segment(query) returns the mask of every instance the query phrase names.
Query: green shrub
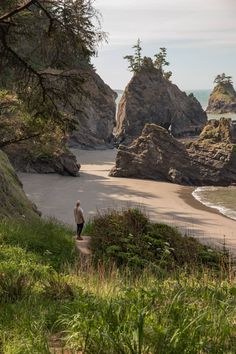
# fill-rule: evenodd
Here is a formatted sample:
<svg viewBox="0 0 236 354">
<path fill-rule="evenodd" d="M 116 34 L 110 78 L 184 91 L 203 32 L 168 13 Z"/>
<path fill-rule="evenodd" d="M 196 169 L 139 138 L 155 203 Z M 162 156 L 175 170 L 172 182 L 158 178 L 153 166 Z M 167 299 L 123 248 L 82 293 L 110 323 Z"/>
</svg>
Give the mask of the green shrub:
<svg viewBox="0 0 236 354">
<path fill-rule="evenodd" d="M 92 237 L 91 245 L 96 263 L 103 261 L 108 261 L 115 262 L 118 267 L 127 265 L 132 268 L 139 268 L 168 269 L 172 269 L 177 266 L 194 265 L 201 265 L 203 264 L 218 267 L 220 262 L 221 256 L 220 254 L 200 244 L 196 239 L 188 237 L 183 237 L 175 228 L 162 224 L 156 224 L 149 222 L 147 217 L 140 211 L 136 209 L 126 209 L 121 211 L 111 210 L 105 214 L 96 216 L 89 226 L 89 233 Z"/>
</svg>

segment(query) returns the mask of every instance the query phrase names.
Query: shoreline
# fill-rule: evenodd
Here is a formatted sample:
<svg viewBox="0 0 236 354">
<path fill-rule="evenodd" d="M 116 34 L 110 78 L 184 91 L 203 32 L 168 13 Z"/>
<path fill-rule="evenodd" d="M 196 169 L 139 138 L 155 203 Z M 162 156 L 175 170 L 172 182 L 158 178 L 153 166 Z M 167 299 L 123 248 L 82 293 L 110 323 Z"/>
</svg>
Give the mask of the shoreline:
<svg viewBox="0 0 236 354">
<path fill-rule="evenodd" d="M 217 209 L 206 205 L 204 204 L 194 197 L 192 193 L 198 188 L 196 187 L 186 187 L 188 188 L 192 188 L 189 190 L 184 190 L 184 188 L 186 186 L 180 186 L 183 187 L 179 193 L 179 197 L 185 201 L 190 207 L 204 211 L 213 213 L 224 217 L 228 219 L 232 219 L 222 213 Z"/>
<path fill-rule="evenodd" d="M 222 247 L 223 240 L 226 239 L 227 245 L 236 256 L 236 221 L 228 218 L 217 211 L 202 204 L 192 196 L 193 187 L 183 186 L 165 182 L 136 179 L 111 177 L 107 175 L 115 163 L 116 150 L 91 151 L 85 150 L 73 150 L 82 166 L 80 177 L 61 176 L 56 174 L 44 175 L 19 173 L 19 177 L 23 183 L 25 191 L 29 197 L 39 208 L 45 217 L 53 217 L 75 228 L 73 212 L 75 202 L 79 199 L 84 210 L 87 221 L 94 216 L 98 210 L 102 212 L 110 208 L 140 207 L 146 211 L 152 221 L 171 225 L 176 227 L 184 234 L 198 238 L 203 243 Z"/>
</svg>

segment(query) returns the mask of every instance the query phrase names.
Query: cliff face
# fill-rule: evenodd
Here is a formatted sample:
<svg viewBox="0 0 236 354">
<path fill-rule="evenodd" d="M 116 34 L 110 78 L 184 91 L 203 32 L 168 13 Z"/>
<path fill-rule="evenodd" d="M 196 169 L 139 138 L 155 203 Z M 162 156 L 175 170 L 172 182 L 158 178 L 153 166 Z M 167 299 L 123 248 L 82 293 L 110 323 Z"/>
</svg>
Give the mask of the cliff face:
<svg viewBox="0 0 236 354">
<path fill-rule="evenodd" d="M 236 182 L 236 150 L 231 138 L 231 121 L 223 119 L 210 124 L 205 128 L 199 139 L 186 145 L 178 141 L 174 138 L 162 127 L 152 124 L 147 124 L 144 129 L 140 137 L 133 141 L 130 146 L 121 145 L 118 151 L 116 161 L 116 165 L 110 173 L 112 176 L 125 177 L 144 178 L 171 182 L 180 184 L 195 185 L 229 185 Z"/>
<path fill-rule="evenodd" d="M 20 182 L 11 165 L 6 155 L 0 150 L 0 212 L 0 219 L 4 217 L 16 217 L 29 218 L 38 215 L 35 207 L 27 198 L 22 188 L 21 182 Z"/>
<path fill-rule="evenodd" d="M 70 147 L 93 148 L 100 148 L 113 147 L 114 140 L 113 131 L 116 124 L 116 105 L 115 101 L 117 94 L 107 85 L 104 82 L 93 70 L 82 73 L 86 78 L 83 85 L 83 89 L 86 95 L 81 101 L 74 98 L 76 108 L 77 105 L 79 110 L 75 117 L 79 124 L 79 128 L 78 131 L 74 131 L 69 140 Z"/>
<path fill-rule="evenodd" d="M 117 141 L 125 144 L 129 143 L 140 135 L 146 123 L 154 123 L 167 129 L 171 126 L 171 131 L 174 136 L 181 136 L 199 133 L 207 121 L 207 117 L 200 104 L 193 95 L 187 96 L 184 92 L 180 91 L 178 87 L 164 78 L 161 72 L 153 67 L 143 67 L 140 72 L 136 73 L 131 80 L 126 88 L 119 104 L 117 120 Z"/>
<path fill-rule="evenodd" d="M 227 113 L 236 113 L 236 92 L 234 89 L 233 85 L 230 83 L 221 83 L 217 85 L 216 85 L 213 91 L 210 96 L 207 109 L 207 112 L 210 113 L 222 114 Z"/>
</svg>

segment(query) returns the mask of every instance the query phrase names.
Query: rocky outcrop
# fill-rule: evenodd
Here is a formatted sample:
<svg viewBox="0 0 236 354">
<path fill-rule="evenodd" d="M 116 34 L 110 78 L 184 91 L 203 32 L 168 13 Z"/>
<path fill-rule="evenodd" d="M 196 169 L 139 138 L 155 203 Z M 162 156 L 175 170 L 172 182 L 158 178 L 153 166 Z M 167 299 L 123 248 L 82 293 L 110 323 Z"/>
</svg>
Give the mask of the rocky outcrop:
<svg viewBox="0 0 236 354">
<path fill-rule="evenodd" d="M 78 106 L 78 112 L 75 117 L 79 124 L 78 130 L 73 132 L 69 140 L 69 147 L 92 148 L 102 148 L 113 147 L 114 139 L 113 131 L 116 124 L 116 105 L 115 101 L 117 94 L 107 85 L 104 82 L 95 71 L 92 70 L 85 72 L 82 74 L 86 78 L 82 88 L 86 95 L 81 99 L 74 97 L 74 107 Z"/>
<path fill-rule="evenodd" d="M 175 136 L 195 135 L 200 132 L 203 127 L 206 123 L 207 117 L 200 104 L 192 94 L 188 96 L 187 94 L 179 90 L 179 88 L 168 80 L 164 78 L 160 70 L 155 69 L 154 66 L 143 66 L 139 72 L 135 73 L 133 77 L 126 88 L 119 104 L 117 119 L 117 139 L 119 143 L 127 144 L 140 135 L 146 123 L 154 123 L 167 129 L 171 128 L 171 133 Z"/>
<path fill-rule="evenodd" d="M 77 163 L 76 158 L 69 150 L 65 148 L 64 150 L 58 153 L 54 153 L 47 155 L 42 154 L 44 153 L 39 153 L 39 155 L 35 155 L 30 149 L 30 145 L 23 143 L 19 143 L 16 145 L 14 144 L 9 146 L 4 149 L 16 171 L 31 173 L 57 173 L 63 175 L 70 175 L 75 177 L 79 176 L 80 164 Z"/>
<path fill-rule="evenodd" d="M 10 217 L 14 218 L 18 217 L 23 218 L 30 218 L 38 215 L 36 208 L 27 198 L 22 188 L 22 185 L 17 176 L 6 155 L 0 149 L 0 212 L 0 219 L 6 217 Z"/>
<path fill-rule="evenodd" d="M 172 182 L 172 183 L 192 185 L 229 185 L 236 182 L 236 152 L 235 145 L 232 143 L 230 130 L 231 126 L 230 120 L 222 119 L 222 120 L 209 123 L 203 131 L 198 140 L 185 144 L 177 140 L 172 136 L 162 127 L 152 124 L 146 124 L 140 137 L 133 141 L 130 146 L 121 145 L 118 150 L 115 166 L 109 175 L 117 177 L 129 177 L 149 179 Z"/>
<path fill-rule="evenodd" d="M 62 133 L 53 126 L 48 123 L 47 129 L 41 136 L 13 144 L 9 144 L 2 148 L 9 158 L 12 164 L 17 171 L 38 173 L 58 173 L 64 175 L 78 176 L 80 167 L 77 163 L 76 158 L 67 148 L 63 133 Z M 0 118 L 1 122 L 0 133 L 0 142 L 4 144 L 5 141 L 16 141 L 21 134 L 24 136 L 24 132 L 26 129 L 23 117 L 26 115 L 24 108 L 16 96 L 5 93 L 4 97 L 1 98 L 0 103 Z M 14 134 L 16 130 L 18 133 Z"/>
<path fill-rule="evenodd" d="M 236 92 L 234 89 L 233 85 L 229 82 L 225 83 L 220 83 L 216 85 L 213 91 L 210 96 L 208 104 L 207 111 L 209 113 L 221 114 L 228 113 L 236 113 Z"/>
</svg>

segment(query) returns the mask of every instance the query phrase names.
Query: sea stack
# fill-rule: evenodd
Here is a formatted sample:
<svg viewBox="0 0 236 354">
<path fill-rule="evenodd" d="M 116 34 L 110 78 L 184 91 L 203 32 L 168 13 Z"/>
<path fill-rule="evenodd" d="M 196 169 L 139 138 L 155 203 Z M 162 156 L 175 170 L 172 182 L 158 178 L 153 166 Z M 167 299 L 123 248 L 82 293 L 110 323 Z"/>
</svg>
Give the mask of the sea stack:
<svg viewBox="0 0 236 354">
<path fill-rule="evenodd" d="M 156 124 L 170 130 L 173 135 L 179 137 L 189 135 L 198 135 L 207 121 L 207 116 L 200 104 L 192 94 L 188 96 L 185 92 L 183 92 L 175 85 L 171 81 L 164 77 L 162 71 L 154 67 L 151 59 L 146 58 L 145 64 L 143 64 L 139 71 L 135 73 L 126 88 L 119 104 L 117 118 L 117 130 L 116 135 L 118 143 L 128 144 L 141 135 L 141 133 L 146 123 L 151 123 Z"/>
<path fill-rule="evenodd" d="M 207 111 L 209 113 L 217 114 L 232 113 L 236 113 L 236 92 L 233 86 L 233 84 L 231 78 L 232 77 L 226 76 L 223 73 L 222 75 L 218 75 L 216 79 L 215 80 L 216 85 L 213 90 L 210 96 L 208 104 Z"/>
<path fill-rule="evenodd" d="M 114 137 L 113 133 L 116 123 L 116 102 L 115 102 L 117 95 L 101 78 L 93 69 L 83 71 L 83 77 L 86 77 L 82 87 L 84 94 L 82 98 L 78 97 L 74 97 L 74 106 L 79 108 L 73 118 L 78 121 L 78 130 L 75 130 L 71 135 L 69 141 L 69 146 L 74 148 L 78 147 L 88 149 L 110 148 L 114 146 Z"/>
</svg>

